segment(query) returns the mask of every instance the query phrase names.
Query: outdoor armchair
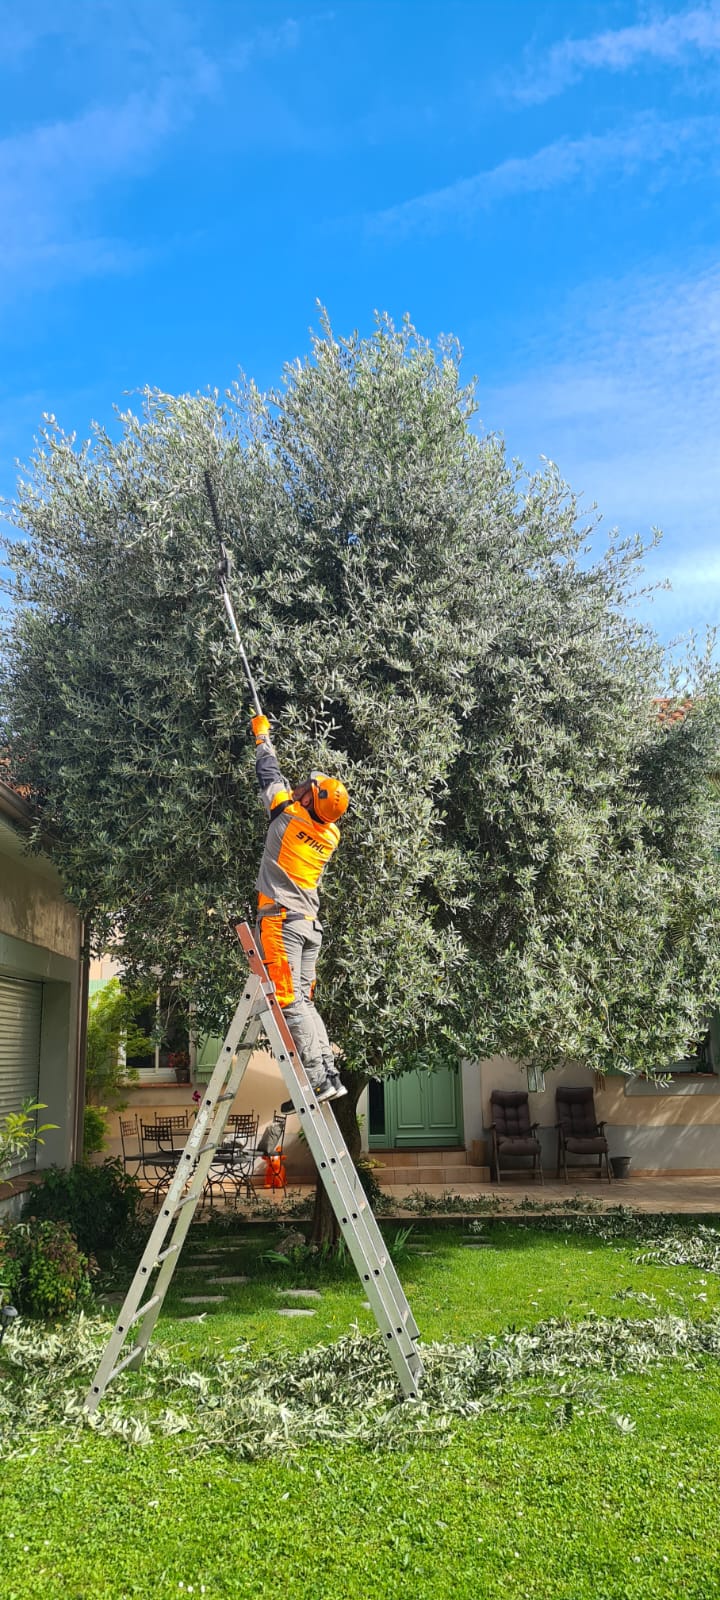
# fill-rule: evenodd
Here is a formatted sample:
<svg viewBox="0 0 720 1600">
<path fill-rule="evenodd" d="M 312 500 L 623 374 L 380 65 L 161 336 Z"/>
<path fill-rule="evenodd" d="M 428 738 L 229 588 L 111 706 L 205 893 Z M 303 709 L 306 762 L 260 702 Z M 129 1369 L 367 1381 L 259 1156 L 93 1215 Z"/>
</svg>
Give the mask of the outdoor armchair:
<svg viewBox="0 0 720 1600">
<path fill-rule="evenodd" d="M 541 1144 L 536 1135 L 538 1124 L 530 1121 L 528 1092 L 495 1090 L 491 1093 L 491 1119 L 490 1130 L 492 1139 L 491 1170 L 495 1182 L 500 1183 L 503 1166 L 507 1158 L 532 1157 L 532 1173 L 543 1183 L 542 1155 Z M 519 1170 L 515 1167 L 505 1166 L 505 1170 Z"/>
<path fill-rule="evenodd" d="M 598 1176 L 602 1178 L 602 1165 L 604 1156 L 607 1181 L 611 1181 L 607 1140 L 604 1133 L 605 1123 L 597 1120 L 594 1102 L 594 1095 L 592 1087 L 574 1088 L 560 1088 L 556 1089 L 556 1103 L 558 1142 L 557 1177 L 562 1169 L 566 1183 L 568 1178 L 567 1154 L 586 1158 L 579 1165 L 588 1165 L 588 1158 L 598 1156 Z"/>
</svg>

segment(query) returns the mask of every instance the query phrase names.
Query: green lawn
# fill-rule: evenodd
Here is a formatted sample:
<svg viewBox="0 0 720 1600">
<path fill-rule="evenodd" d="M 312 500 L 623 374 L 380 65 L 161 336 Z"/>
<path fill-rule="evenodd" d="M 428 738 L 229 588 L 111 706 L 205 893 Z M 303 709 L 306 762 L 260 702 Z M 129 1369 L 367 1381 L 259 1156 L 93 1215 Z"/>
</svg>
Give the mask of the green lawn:
<svg viewBox="0 0 720 1600">
<path fill-rule="evenodd" d="M 679 1359 L 615 1377 L 598 1374 L 594 1406 L 567 1405 L 565 1427 L 556 1427 L 557 1403 L 537 1395 L 522 1409 L 453 1421 L 448 1435 L 399 1452 L 374 1454 L 358 1445 L 317 1444 L 250 1463 L 228 1453 L 196 1454 L 189 1433 L 135 1447 L 85 1431 L 79 1438 L 53 1425 L 1 1466 L 0 1571 L 3 1599 L 91 1600 L 196 1595 L 298 1600 L 446 1600 L 525 1600 L 664 1600 L 681 1592 L 691 1600 L 720 1598 L 720 1362 L 705 1359 L 692 1366 Z M 690 1318 L 701 1323 L 720 1311 L 720 1278 L 696 1268 L 637 1264 L 638 1247 L 494 1222 L 484 1228 L 489 1248 L 468 1248 L 459 1229 L 417 1225 L 399 1269 L 425 1340 L 463 1342 L 560 1317 Z M 259 1354 L 331 1343 L 353 1327 L 370 1334 L 373 1323 L 351 1269 L 341 1275 L 262 1262 L 272 1234 L 217 1238 L 197 1229 L 157 1331 L 181 1362 L 198 1365 L 248 1339 Z M 224 1292 L 206 1281 L 216 1269 L 189 1263 L 214 1243 L 222 1275 L 247 1274 L 249 1283 L 223 1286 L 228 1300 L 198 1324 L 181 1320 L 203 1308 L 181 1304 L 183 1294 Z M 294 1302 L 281 1291 L 305 1285 L 320 1289 L 312 1318 L 284 1319 L 277 1308 Z M 141 1373 L 125 1382 L 124 1394 L 142 1391 Z M 613 1419 L 624 1414 L 635 1431 L 622 1432 Z"/>
</svg>

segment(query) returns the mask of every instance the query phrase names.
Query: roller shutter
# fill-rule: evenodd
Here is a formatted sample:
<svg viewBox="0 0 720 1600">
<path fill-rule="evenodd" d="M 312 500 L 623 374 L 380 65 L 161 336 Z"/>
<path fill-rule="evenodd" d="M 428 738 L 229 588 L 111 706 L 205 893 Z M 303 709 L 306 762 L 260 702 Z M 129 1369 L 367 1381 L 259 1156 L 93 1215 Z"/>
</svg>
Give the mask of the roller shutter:
<svg viewBox="0 0 720 1600">
<path fill-rule="evenodd" d="M 40 1048 L 42 1009 L 42 984 L 0 976 L 0 1116 L 19 1110 L 24 1100 L 38 1098 Z"/>
</svg>

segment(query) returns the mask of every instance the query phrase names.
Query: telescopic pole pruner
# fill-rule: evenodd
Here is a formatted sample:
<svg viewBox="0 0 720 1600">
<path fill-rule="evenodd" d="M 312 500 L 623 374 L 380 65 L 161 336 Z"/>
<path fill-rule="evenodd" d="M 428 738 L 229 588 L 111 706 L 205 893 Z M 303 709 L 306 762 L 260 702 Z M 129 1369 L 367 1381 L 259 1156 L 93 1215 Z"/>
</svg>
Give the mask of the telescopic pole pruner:
<svg viewBox="0 0 720 1600">
<path fill-rule="evenodd" d="M 219 545 L 220 557 L 218 568 L 218 580 L 223 601 L 229 622 L 238 650 L 256 715 L 263 715 L 262 707 L 244 647 L 240 635 L 228 587 L 231 576 L 231 556 L 223 540 L 218 508 L 210 473 L 205 469 L 204 480 L 206 493 Z"/>
</svg>

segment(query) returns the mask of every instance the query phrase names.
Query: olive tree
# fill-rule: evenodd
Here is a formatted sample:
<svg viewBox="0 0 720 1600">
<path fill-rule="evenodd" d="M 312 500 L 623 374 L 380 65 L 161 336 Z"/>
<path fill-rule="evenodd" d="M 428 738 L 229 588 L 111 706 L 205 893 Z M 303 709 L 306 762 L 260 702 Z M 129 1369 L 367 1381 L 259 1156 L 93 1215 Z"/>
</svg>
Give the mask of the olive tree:
<svg viewBox="0 0 720 1600">
<path fill-rule="evenodd" d="M 228 921 L 250 904 L 265 822 L 256 799 L 245 683 L 217 594 L 214 539 L 202 479 L 211 470 L 235 563 L 234 606 L 288 777 L 298 779 L 312 764 L 338 773 L 352 795 L 340 849 L 325 878 L 319 996 L 352 1093 L 338 1106 L 348 1129 L 366 1079 L 458 1055 L 504 1051 L 546 1067 L 572 1055 L 598 1070 L 660 1071 L 682 1054 L 719 994 L 720 880 L 712 773 L 718 746 L 718 683 L 709 656 L 673 677 L 654 634 L 629 615 L 641 546 L 621 541 L 593 559 L 576 501 L 550 464 L 529 478 L 476 423 L 474 387 L 462 385 L 455 345 L 428 346 L 407 322 L 399 329 L 380 317 L 371 338 L 338 339 L 325 321 L 307 359 L 288 366 L 280 393 L 264 396 L 243 382 L 221 397 L 145 394 L 142 405 L 80 445 L 48 419 L 10 511 L 20 535 L 7 550 L 14 604 L 4 651 L 5 741 L 15 777 L 32 787 L 70 897 L 92 919 L 98 944 L 119 951 L 128 982 L 172 982 L 205 1028 L 221 1027 L 237 997 L 240 961 Z"/>
</svg>

